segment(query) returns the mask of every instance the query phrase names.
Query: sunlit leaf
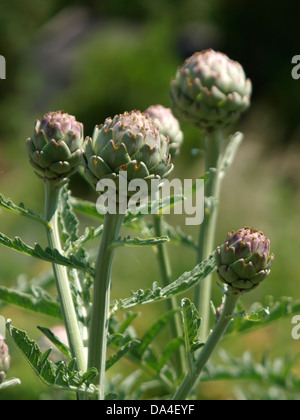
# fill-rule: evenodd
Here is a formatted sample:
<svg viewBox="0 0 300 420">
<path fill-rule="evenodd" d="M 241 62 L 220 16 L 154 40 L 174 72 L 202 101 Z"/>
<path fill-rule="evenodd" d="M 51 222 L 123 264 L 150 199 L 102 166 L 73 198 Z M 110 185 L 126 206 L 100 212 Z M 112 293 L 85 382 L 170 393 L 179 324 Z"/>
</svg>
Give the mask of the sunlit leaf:
<svg viewBox="0 0 300 420">
<path fill-rule="evenodd" d="M 96 369 L 90 369 L 85 373 L 83 374 L 73 369 L 75 363 L 72 363 L 72 367 L 70 369 L 71 361 L 69 365 L 63 362 L 54 363 L 49 359 L 50 349 L 43 354 L 35 341 L 30 339 L 25 332 L 13 327 L 8 320 L 7 326 L 9 334 L 15 344 L 41 380 L 41 381 L 50 386 L 55 388 L 82 393 L 93 394 L 97 391 L 96 387 L 91 383 L 97 374 Z"/>
<path fill-rule="evenodd" d="M 94 271 L 91 266 L 87 263 L 85 264 L 78 260 L 72 255 L 68 258 L 62 255 L 58 250 L 49 248 L 43 249 L 38 243 L 33 247 L 29 246 L 18 237 L 12 239 L 8 237 L 2 233 L 0 233 L 0 244 L 1 244 L 13 250 L 29 256 L 38 258 L 52 263 L 64 265 L 67 267 L 85 271 L 89 272 L 92 275 L 94 275 Z"/>
</svg>

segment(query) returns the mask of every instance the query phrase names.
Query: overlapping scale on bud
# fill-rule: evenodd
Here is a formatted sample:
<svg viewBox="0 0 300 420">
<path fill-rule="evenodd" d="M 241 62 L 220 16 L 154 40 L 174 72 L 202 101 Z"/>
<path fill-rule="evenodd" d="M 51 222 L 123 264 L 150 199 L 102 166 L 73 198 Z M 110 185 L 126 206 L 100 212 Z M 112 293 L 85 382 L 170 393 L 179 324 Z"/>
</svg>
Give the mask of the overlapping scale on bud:
<svg viewBox="0 0 300 420">
<path fill-rule="evenodd" d="M 270 240 L 264 234 L 264 233 L 253 228 L 245 227 L 239 230 L 229 233 L 224 244 L 216 249 L 215 254 L 215 258 L 217 267 L 217 271 L 219 278 L 233 289 L 242 292 L 250 291 L 259 285 L 270 273 L 270 267 L 274 258 L 273 254 L 270 256 Z"/>
<path fill-rule="evenodd" d="M 10 360 L 9 349 L 6 343 L 5 342 L 4 338 L 0 333 L 0 384 L 3 382 L 6 376 L 7 371 L 9 370 L 10 364 Z"/>
<path fill-rule="evenodd" d="M 231 60 L 224 54 L 210 49 L 195 53 L 190 57 L 186 59 L 182 66 L 178 68 L 175 78 L 171 80 L 170 95 L 173 110 L 175 115 L 192 124 L 205 129 L 212 129 L 221 128 L 236 121 L 242 112 L 243 112 L 249 107 L 252 88 L 251 81 L 247 79 L 242 66 L 236 61 Z"/>
<path fill-rule="evenodd" d="M 145 115 L 149 115 L 150 117 L 158 127 L 161 134 L 169 138 L 170 144 L 170 153 L 172 157 L 179 153 L 180 147 L 183 141 L 183 133 L 180 128 L 180 125 L 178 121 L 174 116 L 171 109 L 163 106 L 159 104 L 153 105 L 147 108 L 144 112 Z"/>
<path fill-rule="evenodd" d="M 43 118 L 36 120 L 33 136 L 26 139 L 27 148 L 31 164 L 35 169 L 38 176 L 48 181 L 58 182 L 68 177 L 76 171 L 81 164 L 81 160 L 83 140 L 83 126 L 81 122 L 76 121 L 75 117 L 62 111 L 50 112 L 44 115 Z"/>
<path fill-rule="evenodd" d="M 135 110 L 118 115 L 113 118 L 107 118 L 103 125 L 96 126 L 92 137 L 87 137 L 85 145 L 83 157 L 85 172 L 90 181 L 96 186 L 99 181 L 105 178 L 115 180 L 118 189 L 118 179 L 122 171 L 127 171 L 127 181 L 129 182 L 135 179 L 143 179 L 150 182 L 151 180 L 156 178 L 161 179 L 167 177 L 173 169 L 170 159 L 169 146 L 169 140 L 166 136 L 161 135 L 158 128 L 149 116 Z"/>
</svg>

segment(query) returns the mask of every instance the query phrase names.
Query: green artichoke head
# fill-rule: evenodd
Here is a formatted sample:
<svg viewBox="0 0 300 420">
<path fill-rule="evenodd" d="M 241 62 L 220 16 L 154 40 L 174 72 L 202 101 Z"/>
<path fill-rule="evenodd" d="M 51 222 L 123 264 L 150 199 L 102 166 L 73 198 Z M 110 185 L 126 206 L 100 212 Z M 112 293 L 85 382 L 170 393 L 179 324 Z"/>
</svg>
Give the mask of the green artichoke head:
<svg viewBox="0 0 300 420">
<path fill-rule="evenodd" d="M 216 249 L 215 253 L 215 257 L 217 268 L 217 272 L 220 279 L 234 290 L 241 292 L 250 291 L 259 285 L 270 273 L 270 267 L 274 258 L 274 254 L 270 255 L 270 241 L 262 232 L 252 228 L 245 227 L 237 231 L 230 232 L 224 244 Z"/>
<path fill-rule="evenodd" d="M 83 142 L 83 126 L 81 122 L 76 121 L 75 117 L 62 111 L 50 112 L 44 115 L 43 118 L 36 120 L 33 136 L 26 141 L 30 162 L 35 169 L 37 175 L 47 181 L 58 183 L 72 174 L 76 171 L 81 163 L 81 159 Z"/>
<path fill-rule="evenodd" d="M 241 65 L 237 62 L 230 59 L 224 54 L 210 49 L 195 53 L 190 57 L 186 59 L 182 66 L 178 68 L 175 78 L 171 80 L 170 95 L 173 110 L 176 116 L 185 120 L 189 123 L 208 130 L 222 128 L 236 121 L 242 113 L 249 107 L 252 88 L 250 80 L 246 78 L 245 73 Z"/>
<path fill-rule="evenodd" d="M 167 177 L 174 168 L 170 161 L 169 144 L 169 140 L 166 136 L 161 135 L 158 128 L 149 116 L 135 110 L 136 111 L 127 112 L 105 120 L 104 124 L 96 126 L 92 137 L 87 137 L 85 143 L 83 158 L 85 173 L 95 187 L 100 180 L 107 178 L 115 180 L 117 186 L 119 176 L 122 171 L 127 171 L 127 182 L 136 179 L 143 179 L 148 182 L 156 178 L 161 179 Z"/>
<path fill-rule="evenodd" d="M 5 378 L 6 374 L 9 369 L 10 365 L 10 360 L 9 349 L 6 343 L 5 342 L 4 338 L 0 333 L 0 384 L 2 383 Z"/>
<path fill-rule="evenodd" d="M 179 153 L 180 147 L 183 141 L 183 133 L 180 128 L 180 125 L 178 121 L 174 116 L 171 109 L 163 106 L 159 104 L 153 105 L 147 108 L 144 112 L 145 115 L 149 115 L 150 117 L 158 127 L 161 134 L 169 138 L 170 146 L 170 153 L 172 157 Z"/>
</svg>

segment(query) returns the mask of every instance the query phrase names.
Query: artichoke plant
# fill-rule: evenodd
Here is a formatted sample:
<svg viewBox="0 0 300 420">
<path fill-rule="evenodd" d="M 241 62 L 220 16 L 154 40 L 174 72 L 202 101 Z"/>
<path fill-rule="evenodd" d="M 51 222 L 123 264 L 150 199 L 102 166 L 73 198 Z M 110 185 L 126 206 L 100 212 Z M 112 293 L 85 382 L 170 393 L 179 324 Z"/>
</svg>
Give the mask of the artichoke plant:
<svg viewBox="0 0 300 420">
<path fill-rule="evenodd" d="M 145 115 L 149 115 L 150 117 L 158 127 L 161 134 L 169 138 L 170 144 L 170 153 L 173 158 L 178 153 L 183 140 L 183 133 L 180 128 L 180 125 L 178 121 L 174 116 L 171 109 L 163 106 L 159 104 L 153 105 L 147 108 L 144 112 Z"/>
<path fill-rule="evenodd" d="M 37 175 L 45 180 L 59 183 L 63 179 L 74 173 L 78 168 L 81 163 L 81 159 L 83 139 L 83 126 L 81 122 L 76 121 L 75 117 L 62 111 L 50 112 L 44 115 L 42 119 L 36 120 L 34 131 L 32 138 L 27 138 L 26 143 L 31 164 L 35 169 Z"/>
<path fill-rule="evenodd" d="M 241 65 L 237 62 L 230 59 L 224 54 L 211 49 L 194 53 L 191 57 L 187 58 L 183 65 L 178 68 L 175 78 L 171 80 L 170 95 L 173 110 L 176 116 L 192 124 L 205 129 L 221 128 L 237 120 L 241 113 L 245 111 L 250 105 L 250 98 L 252 87 L 250 80 L 246 78 L 245 73 Z"/>
<path fill-rule="evenodd" d="M 215 257 L 217 268 L 217 272 L 221 280 L 232 288 L 238 291 L 250 291 L 259 285 L 270 273 L 270 267 L 274 258 L 273 254 L 270 256 L 270 241 L 262 232 L 252 228 L 245 227 L 237 231 L 230 232 L 224 244 L 216 249 L 215 253 Z"/>
<path fill-rule="evenodd" d="M 87 136 L 83 158 L 85 173 L 94 186 L 101 180 L 106 178 L 114 180 L 118 183 L 119 172 L 126 171 L 128 182 L 135 179 L 143 179 L 148 182 L 156 178 L 160 179 L 168 176 L 172 170 L 173 166 L 170 161 L 169 142 L 168 138 L 160 134 L 158 127 L 157 127 L 149 116 L 135 110 L 136 111 L 127 112 L 105 120 L 104 124 L 96 126 L 92 138 Z"/>
<path fill-rule="evenodd" d="M 10 359 L 9 350 L 7 345 L 2 335 L 0 333 L 0 384 L 4 381 L 6 374 L 9 369 L 10 365 Z"/>
</svg>

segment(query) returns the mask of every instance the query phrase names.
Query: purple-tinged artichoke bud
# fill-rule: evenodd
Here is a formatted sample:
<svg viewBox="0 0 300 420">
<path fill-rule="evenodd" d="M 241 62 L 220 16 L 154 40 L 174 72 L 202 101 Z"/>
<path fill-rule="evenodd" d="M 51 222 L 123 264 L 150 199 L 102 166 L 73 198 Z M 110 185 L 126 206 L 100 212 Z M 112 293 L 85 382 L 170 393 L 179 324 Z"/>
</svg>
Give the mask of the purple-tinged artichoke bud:
<svg viewBox="0 0 300 420">
<path fill-rule="evenodd" d="M 174 116 L 170 108 L 167 108 L 159 104 L 153 105 L 147 108 L 144 112 L 145 115 L 149 115 L 150 117 L 158 127 L 161 134 L 169 138 L 170 144 L 170 153 L 172 157 L 179 153 L 180 147 L 183 141 L 183 133 L 180 128 L 180 125 L 178 121 Z"/>
<path fill-rule="evenodd" d="M 147 182 L 153 179 L 161 179 L 167 177 L 173 169 L 173 165 L 170 163 L 169 142 L 168 138 L 160 134 L 159 130 L 150 117 L 135 110 L 136 111 L 127 112 L 105 120 L 104 124 L 96 126 L 92 137 L 87 137 L 85 143 L 85 148 L 83 157 L 85 172 L 89 180 L 96 186 L 98 182 L 103 179 L 110 179 L 115 180 L 118 185 L 119 174 L 123 171 L 127 171 L 127 182 L 136 179 L 145 179 Z"/>
<path fill-rule="evenodd" d="M 270 241 L 262 232 L 252 228 L 245 227 L 239 230 L 229 233 L 224 244 L 216 249 L 215 254 L 215 258 L 217 267 L 217 271 L 219 278 L 233 289 L 242 292 L 250 291 L 259 285 L 270 273 L 270 267 L 274 258 L 274 254 L 270 255 Z"/>
<path fill-rule="evenodd" d="M 75 117 L 62 111 L 48 113 L 41 119 L 36 120 L 34 132 L 32 138 L 27 138 L 26 143 L 29 156 L 30 162 L 35 169 L 38 176 L 47 181 L 59 182 L 73 174 L 77 170 L 81 163 L 82 148 L 83 142 L 83 126 L 81 122 L 76 121 Z"/>
<path fill-rule="evenodd" d="M 0 333 L 0 384 L 4 381 L 6 374 L 9 369 L 10 365 L 10 360 L 9 349 L 6 343 L 5 342 L 4 338 Z"/>
<path fill-rule="evenodd" d="M 173 110 L 175 115 L 193 125 L 210 130 L 224 127 L 236 121 L 242 113 L 249 107 L 252 88 L 250 80 L 246 78 L 245 73 L 241 65 L 237 62 L 230 59 L 224 54 L 210 49 L 195 53 L 190 57 L 186 59 L 182 66 L 178 68 L 175 78 L 171 80 L 170 95 Z"/>
</svg>

